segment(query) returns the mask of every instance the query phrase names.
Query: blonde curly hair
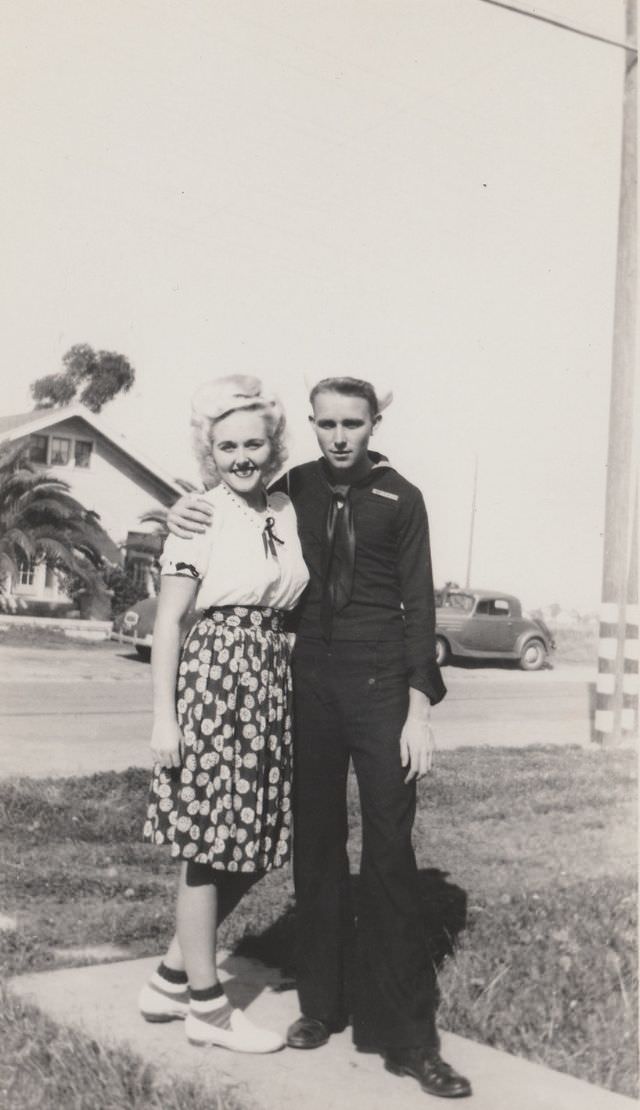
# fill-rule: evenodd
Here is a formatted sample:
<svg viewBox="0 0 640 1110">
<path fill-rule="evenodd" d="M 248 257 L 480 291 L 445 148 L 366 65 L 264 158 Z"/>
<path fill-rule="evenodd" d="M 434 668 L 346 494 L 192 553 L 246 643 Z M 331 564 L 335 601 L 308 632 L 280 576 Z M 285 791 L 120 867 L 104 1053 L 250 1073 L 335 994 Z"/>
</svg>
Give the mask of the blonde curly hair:
<svg viewBox="0 0 640 1110">
<path fill-rule="evenodd" d="M 235 411 L 254 411 L 263 415 L 266 433 L 271 449 L 270 457 L 263 473 L 265 485 L 280 471 L 288 456 L 286 441 L 286 420 L 281 403 L 275 396 L 264 392 L 264 386 L 260 379 L 251 375 L 234 374 L 212 380 L 200 386 L 193 395 L 191 404 L 192 410 L 191 422 L 193 447 L 205 488 L 210 489 L 219 484 L 221 479 L 212 454 L 213 431 L 217 422 Z"/>
</svg>

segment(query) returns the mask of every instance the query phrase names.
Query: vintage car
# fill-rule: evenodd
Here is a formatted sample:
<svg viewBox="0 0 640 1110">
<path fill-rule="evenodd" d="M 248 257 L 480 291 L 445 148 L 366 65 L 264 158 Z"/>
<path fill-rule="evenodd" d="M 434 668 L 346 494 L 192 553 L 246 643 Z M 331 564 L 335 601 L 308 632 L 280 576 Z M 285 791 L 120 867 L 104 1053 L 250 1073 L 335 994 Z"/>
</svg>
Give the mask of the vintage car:
<svg viewBox="0 0 640 1110">
<path fill-rule="evenodd" d="M 519 600 L 512 595 L 484 590 L 445 589 L 436 592 L 436 637 L 437 659 L 442 667 L 454 656 L 478 658 L 518 660 L 523 670 L 539 670 L 544 666 L 555 645 L 550 631 L 542 621 L 523 615 Z M 137 603 L 116 618 L 112 634 L 113 640 L 132 645 L 143 659 L 150 660 L 153 638 L 153 629 L 157 607 L 157 598 L 148 598 Z M 188 612 L 183 623 L 185 633 L 193 617 L 193 612 Z"/>
<path fill-rule="evenodd" d="M 543 668 L 555 646 L 551 632 L 543 621 L 523 614 L 520 601 L 512 595 L 496 591 L 454 588 L 436 591 L 436 642 L 438 663 L 442 666 L 455 656 L 479 659 L 498 659 L 517 660 L 523 670 L 533 671 Z"/>
<path fill-rule="evenodd" d="M 112 639 L 134 646 L 141 658 L 150 660 L 153 635 L 153 629 L 157 607 L 157 598 L 147 598 L 138 602 L 116 617 L 113 624 Z"/>
<path fill-rule="evenodd" d="M 124 612 L 119 615 L 114 621 L 111 638 L 119 642 L 132 645 L 142 659 L 150 661 L 153 639 L 153 633 L 158 601 L 157 597 L 150 597 L 137 602 Z M 194 619 L 194 609 L 189 609 L 181 621 L 182 634 L 186 635 Z"/>
</svg>

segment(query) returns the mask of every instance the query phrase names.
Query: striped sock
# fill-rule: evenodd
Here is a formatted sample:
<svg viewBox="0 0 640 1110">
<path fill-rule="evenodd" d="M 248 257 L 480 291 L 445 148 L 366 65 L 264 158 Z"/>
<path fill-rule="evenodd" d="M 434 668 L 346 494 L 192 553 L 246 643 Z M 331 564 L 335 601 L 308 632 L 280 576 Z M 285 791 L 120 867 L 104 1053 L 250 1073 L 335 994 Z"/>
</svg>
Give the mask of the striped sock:
<svg viewBox="0 0 640 1110">
<path fill-rule="evenodd" d="M 168 982 L 172 984 L 180 984 L 186 986 L 188 979 L 186 971 L 172 968 L 161 962 L 157 969 L 157 973 Z"/>
<path fill-rule="evenodd" d="M 191 1014 L 199 1020 L 225 1030 L 230 1029 L 230 1020 L 233 1008 L 226 996 L 221 985 L 218 983 L 211 987 L 203 989 L 191 989 Z"/>
<path fill-rule="evenodd" d="M 186 973 L 166 967 L 162 962 L 152 975 L 148 985 L 166 997 L 173 1000 L 188 1003 L 189 999 L 188 979 Z"/>
</svg>

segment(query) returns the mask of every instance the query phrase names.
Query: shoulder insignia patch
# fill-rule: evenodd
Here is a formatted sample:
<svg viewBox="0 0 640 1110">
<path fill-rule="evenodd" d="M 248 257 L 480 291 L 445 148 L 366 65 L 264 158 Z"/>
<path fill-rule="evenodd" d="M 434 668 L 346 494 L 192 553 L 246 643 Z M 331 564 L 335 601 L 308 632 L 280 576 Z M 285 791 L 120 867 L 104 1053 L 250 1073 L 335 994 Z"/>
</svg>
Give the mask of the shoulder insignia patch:
<svg viewBox="0 0 640 1110">
<path fill-rule="evenodd" d="M 398 501 L 400 496 L 394 493 L 376 488 L 372 488 L 372 493 L 390 500 Z"/>
</svg>

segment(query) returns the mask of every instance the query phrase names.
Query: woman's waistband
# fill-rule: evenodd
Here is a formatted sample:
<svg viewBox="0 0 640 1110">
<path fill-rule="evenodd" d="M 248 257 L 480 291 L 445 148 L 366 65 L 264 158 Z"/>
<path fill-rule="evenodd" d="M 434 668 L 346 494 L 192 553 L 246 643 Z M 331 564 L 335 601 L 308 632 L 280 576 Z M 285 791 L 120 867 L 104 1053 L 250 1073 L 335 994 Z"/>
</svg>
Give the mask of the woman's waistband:
<svg viewBox="0 0 640 1110">
<path fill-rule="evenodd" d="M 278 632 L 283 630 L 286 611 L 272 607 L 230 606 L 215 606 L 205 609 L 200 615 L 198 619 L 209 619 L 215 624 L 225 625 L 232 628 L 259 629 Z"/>
</svg>

